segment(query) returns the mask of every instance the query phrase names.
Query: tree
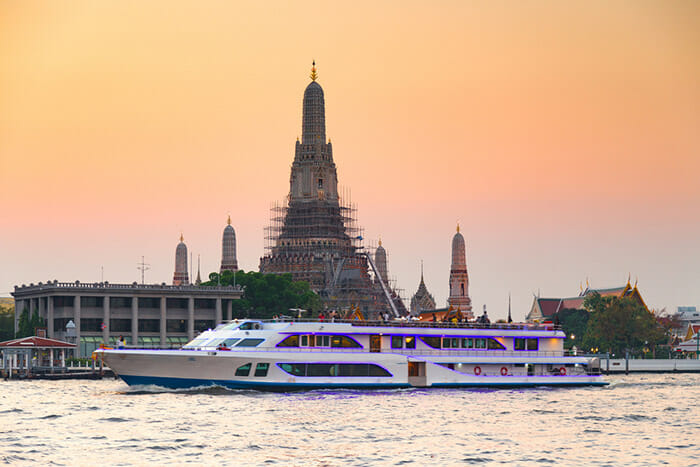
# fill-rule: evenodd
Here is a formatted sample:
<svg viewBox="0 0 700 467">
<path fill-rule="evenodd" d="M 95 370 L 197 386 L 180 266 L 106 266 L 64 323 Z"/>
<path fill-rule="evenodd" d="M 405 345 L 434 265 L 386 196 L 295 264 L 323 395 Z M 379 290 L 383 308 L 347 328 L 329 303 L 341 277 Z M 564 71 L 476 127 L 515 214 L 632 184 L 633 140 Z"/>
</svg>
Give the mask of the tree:
<svg viewBox="0 0 700 467">
<path fill-rule="evenodd" d="M 0 342 L 10 340 L 14 338 L 14 305 L 6 305 L 0 304 Z"/>
<path fill-rule="evenodd" d="M 636 351 L 663 342 L 665 333 L 653 313 L 648 311 L 640 302 L 629 297 L 601 296 L 597 293 L 593 293 L 584 299 L 584 308 L 589 312 L 590 316 L 583 342 L 584 348 L 595 348 L 613 353 L 622 354 L 626 351 Z"/>
<path fill-rule="evenodd" d="M 292 274 L 264 274 L 252 271 L 246 272 L 238 270 L 235 274 L 228 270 L 221 273 L 210 273 L 208 282 L 203 282 L 201 286 L 234 285 L 241 285 L 244 289 L 244 294 L 241 299 L 232 301 L 233 318 L 270 318 L 276 315 L 282 315 L 289 314 L 289 308 L 299 308 L 308 310 L 314 314 L 321 310 L 320 297 L 310 289 L 309 284 L 303 281 L 292 281 Z"/>
<path fill-rule="evenodd" d="M 566 336 L 565 345 L 566 348 L 572 348 L 574 345 L 581 349 L 589 320 L 589 313 L 584 309 L 563 309 L 558 314 L 559 321 Z M 575 336 L 572 340 L 571 336 Z"/>
<path fill-rule="evenodd" d="M 21 313 L 19 318 L 18 329 L 16 337 L 19 338 L 31 336 L 33 333 L 31 327 L 31 320 L 29 315 L 29 311 L 26 306 Z"/>
</svg>

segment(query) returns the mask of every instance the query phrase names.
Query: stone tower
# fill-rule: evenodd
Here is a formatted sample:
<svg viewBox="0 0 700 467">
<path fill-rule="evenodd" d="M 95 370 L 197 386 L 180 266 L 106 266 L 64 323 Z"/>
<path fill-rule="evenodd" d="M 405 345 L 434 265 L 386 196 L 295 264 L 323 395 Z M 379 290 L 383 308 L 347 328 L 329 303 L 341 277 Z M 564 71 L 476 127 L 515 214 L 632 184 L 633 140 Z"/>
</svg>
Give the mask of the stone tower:
<svg viewBox="0 0 700 467">
<path fill-rule="evenodd" d="M 222 274 L 225 270 L 238 271 L 236 251 L 236 237 L 234 228 L 231 225 L 231 219 L 229 215 L 227 222 L 227 225 L 224 230 L 222 241 L 222 257 L 220 271 Z"/>
<path fill-rule="evenodd" d="M 175 271 L 173 279 L 173 285 L 189 285 L 188 267 L 188 254 L 186 245 L 184 243 L 184 238 L 181 233 L 180 241 L 176 248 L 175 263 Z"/>
<path fill-rule="evenodd" d="M 374 262 L 378 272 L 385 284 L 388 288 L 388 279 L 387 260 L 386 251 L 382 245 L 381 239 L 379 240 L 379 244 L 375 252 L 375 257 Z"/>
<path fill-rule="evenodd" d="M 327 308 L 340 310 L 358 306 L 368 318 L 386 310 L 388 306 L 385 299 L 378 293 L 370 277 L 367 258 L 358 252 L 360 237 L 353 224 L 352 209 L 342 204 L 339 196 L 336 166 L 333 159 L 333 148 L 330 140 L 326 140 L 324 91 L 317 81 L 315 62 L 310 76 L 312 80 L 304 90 L 301 140 L 297 139 L 290 177 L 290 188 L 285 207 L 273 208 L 272 224 L 269 229 L 269 240 L 268 253 L 260 260 L 260 273 L 291 273 L 294 280 L 308 282 L 311 288 L 320 295 L 323 303 Z"/>
<path fill-rule="evenodd" d="M 469 296 L 469 279 L 467 270 L 465 241 L 458 224 L 457 231 L 452 240 L 452 261 L 449 280 L 450 292 L 448 300 L 448 305 L 458 310 L 471 319 L 473 316 L 471 304 L 471 300 Z"/>
<path fill-rule="evenodd" d="M 421 261 L 421 280 L 418 289 L 412 298 L 410 304 L 410 311 L 413 316 L 418 316 L 423 311 L 436 309 L 436 303 L 433 297 L 429 292 L 424 282 L 423 265 Z"/>
</svg>

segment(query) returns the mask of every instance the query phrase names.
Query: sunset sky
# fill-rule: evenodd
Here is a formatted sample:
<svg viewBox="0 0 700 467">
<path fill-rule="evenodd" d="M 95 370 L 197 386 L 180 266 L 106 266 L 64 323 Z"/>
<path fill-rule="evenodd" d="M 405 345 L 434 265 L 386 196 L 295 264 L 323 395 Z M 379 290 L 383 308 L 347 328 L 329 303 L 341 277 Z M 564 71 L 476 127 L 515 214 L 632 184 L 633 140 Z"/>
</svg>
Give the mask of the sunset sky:
<svg viewBox="0 0 700 467">
<path fill-rule="evenodd" d="M 7 296 L 17 284 L 52 280 L 91 282 L 103 279 L 117 284 L 141 280 L 136 265 L 143 255 L 151 266 L 145 281 L 171 283 L 180 232 L 195 260 L 201 254 L 203 276 L 219 268 L 222 229 L 230 212 L 237 236 L 239 267 L 258 270 L 271 203 L 286 198 L 296 137 L 301 133 L 302 96 L 314 58 L 325 94 L 327 133 L 332 140 L 340 184 L 351 192 L 368 246 L 381 238 L 387 251 L 389 273 L 408 300 L 417 289 L 423 259 L 427 286 L 441 307 L 447 298 L 451 240 L 458 222 L 466 240 L 471 295 L 476 310 L 487 304 L 491 317 L 505 317 L 510 291 L 515 319 L 524 319 L 535 293 L 554 297 L 576 295 L 587 277 L 592 287 L 614 287 L 636 278 L 647 305 L 659 309 L 700 303 L 700 1 L 617 1 L 546 2 L 456 1 L 255 2 L 169 1 L 9 1 L 0 3 L 0 237 L 0 296 Z"/>
</svg>

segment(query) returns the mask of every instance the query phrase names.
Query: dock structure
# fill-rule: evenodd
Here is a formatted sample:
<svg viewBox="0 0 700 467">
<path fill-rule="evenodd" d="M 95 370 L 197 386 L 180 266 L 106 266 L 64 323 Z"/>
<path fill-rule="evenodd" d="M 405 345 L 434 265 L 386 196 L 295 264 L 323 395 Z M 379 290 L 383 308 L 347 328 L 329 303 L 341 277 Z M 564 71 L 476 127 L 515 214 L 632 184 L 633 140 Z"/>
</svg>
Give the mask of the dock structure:
<svg viewBox="0 0 700 467">
<path fill-rule="evenodd" d="M 144 347 L 168 347 L 179 346 L 194 338 L 196 334 L 232 317 L 232 301 L 240 299 L 244 290 L 239 286 L 213 286 L 150 284 L 126 284 L 66 282 L 54 281 L 44 283 L 16 286 L 12 294 L 15 300 L 15 331 L 18 330 L 20 316 L 25 309 L 31 317 L 35 312 L 46 321 L 48 338 L 65 340 L 75 344 L 74 357 L 88 356 L 101 345 L 116 345 L 120 335 L 126 344 Z"/>
<path fill-rule="evenodd" d="M 28 377 L 35 373 L 59 371 L 66 368 L 66 351 L 74 349 L 76 345 L 68 342 L 37 336 L 32 336 L 10 340 L 0 343 L 0 348 L 3 376 L 11 378 L 15 376 L 23 375 Z"/>
</svg>

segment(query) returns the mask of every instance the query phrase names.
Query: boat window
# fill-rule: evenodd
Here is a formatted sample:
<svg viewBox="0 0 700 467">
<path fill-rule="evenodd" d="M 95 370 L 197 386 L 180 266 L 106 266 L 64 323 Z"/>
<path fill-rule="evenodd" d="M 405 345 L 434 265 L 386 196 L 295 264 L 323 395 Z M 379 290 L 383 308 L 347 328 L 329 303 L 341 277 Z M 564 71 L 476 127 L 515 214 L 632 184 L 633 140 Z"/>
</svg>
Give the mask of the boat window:
<svg viewBox="0 0 700 467">
<path fill-rule="evenodd" d="M 251 369 L 252 363 L 246 363 L 236 369 L 235 376 L 244 377 L 249 375 Z"/>
<path fill-rule="evenodd" d="M 237 338 L 228 338 L 224 340 L 225 341 L 221 344 L 225 347 L 231 347 L 237 342 L 241 339 Z"/>
<path fill-rule="evenodd" d="M 330 343 L 331 341 L 330 336 L 326 335 L 322 336 L 316 336 L 316 344 L 317 346 L 330 347 Z"/>
<path fill-rule="evenodd" d="M 240 324 L 241 323 L 234 322 L 236 323 L 230 323 L 223 326 L 222 330 L 234 330 L 238 328 Z"/>
<path fill-rule="evenodd" d="M 255 347 L 257 346 L 265 340 L 261 338 L 245 338 L 247 339 L 242 339 L 237 345 L 237 347 Z"/>
<path fill-rule="evenodd" d="M 389 377 L 394 376 L 388 371 L 379 365 L 362 363 L 311 363 L 307 364 L 299 363 L 279 363 L 277 366 L 287 373 L 296 376 L 319 377 L 332 377 L 336 376 L 347 377 L 366 377 L 370 376 L 377 377 Z"/>
<path fill-rule="evenodd" d="M 291 335 L 286 338 L 277 344 L 277 347 L 299 347 L 299 336 L 297 335 Z"/>
<path fill-rule="evenodd" d="M 241 324 L 239 328 L 241 330 L 257 330 L 262 329 L 262 324 L 259 322 L 246 322 L 242 324 Z"/>
<path fill-rule="evenodd" d="M 498 341 L 494 339 L 490 338 L 489 338 L 487 343 L 489 351 L 490 350 L 505 350 L 505 347 Z"/>
<path fill-rule="evenodd" d="M 415 336 L 406 336 L 405 339 L 405 347 L 408 349 L 415 349 L 416 347 L 416 341 Z"/>
<path fill-rule="evenodd" d="M 257 363 L 254 375 L 257 377 L 263 377 L 267 376 L 268 371 L 269 367 L 269 363 Z"/>
<path fill-rule="evenodd" d="M 439 337 L 427 336 L 421 336 L 420 339 L 426 344 L 430 347 L 437 349 L 441 348 L 441 338 Z"/>
<path fill-rule="evenodd" d="M 470 349 L 474 347 L 474 339 L 472 338 L 463 338 L 462 341 L 462 348 L 468 348 Z"/>
<path fill-rule="evenodd" d="M 337 335 L 330 338 L 331 347 L 355 348 L 360 348 L 362 347 L 358 342 L 351 338 L 347 336 L 342 335 L 338 336 Z"/>
<path fill-rule="evenodd" d="M 391 348 L 403 348 L 403 336 L 391 336 Z"/>
<path fill-rule="evenodd" d="M 514 350 L 527 350 L 534 351 L 538 350 L 538 338 L 514 338 Z"/>
<path fill-rule="evenodd" d="M 486 339 L 484 338 L 475 338 L 475 348 L 480 349 L 485 349 L 486 347 Z"/>
<path fill-rule="evenodd" d="M 308 336 L 309 342 L 309 346 L 311 347 L 315 346 L 315 337 L 314 335 L 310 335 Z"/>
<path fill-rule="evenodd" d="M 307 364 L 306 372 L 306 376 L 314 377 L 329 376 L 337 376 L 337 369 L 335 364 L 323 364 Z"/>
<path fill-rule="evenodd" d="M 368 364 L 369 376 L 389 377 L 393 375 L 388 371 L 386 369 L 374 364 Z"/>
<path fill-rule="evenodd" d="M 302 335 L 301 338 L 301 346 L 305 346 L 304 347 L 308 346 L 308 335 Z"/>
<path fill-rule="evenodd" d="M 183 348 L 193 348 L 200 347 L 202 343 L 206 342 L 207 338 L 197 338 L 186 344 Z"/>
<path fill-rule="evenodd" d="M 305 364 L 291 364 L 286 363 L 277 365 L 284 371 L 292 375 L 297 376 L 305 376 Z"/>
<path fill-rule="evenodd" d="M 442 347 L 445 348 L 451 348 L 451 339 L 449 338 L 443 338 L 442 341 Z"/>
</svg>

